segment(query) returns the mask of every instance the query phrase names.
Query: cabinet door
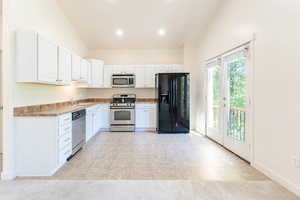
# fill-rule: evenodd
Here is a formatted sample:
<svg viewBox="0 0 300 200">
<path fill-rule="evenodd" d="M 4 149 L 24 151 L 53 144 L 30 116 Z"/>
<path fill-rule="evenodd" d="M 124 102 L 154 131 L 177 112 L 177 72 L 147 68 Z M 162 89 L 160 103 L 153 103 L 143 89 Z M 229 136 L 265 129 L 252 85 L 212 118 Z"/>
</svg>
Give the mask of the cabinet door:
<svg viewBox="0 0 300 200">
<path fill-rule="evenodd" d="M 145 109 L 141 108 L 136 108 L 136 128 L 146 128 L 147 126 L 148 117 L 145 111 Z"/>
<path fill-rule="evenodd" d="M 104 88 L 111 88 L 112 86 L 111 82 L 113 71 L 113 70 L 112 66 L 105 66 L 104 69 Z"/>
<path fill-rule="evenodd" d="M 81 61 L 81 58 L 78 56 L 74 54 L 72 56 L 72 80 L 75 81 L 81 80 L 80 79 L 81 74 L 80 76 Z"/>
<path fill-rule="evenodd" d="M 136 83 L 136 88 L 144 88 L 145 86 L 145 68 L 137 66 L 135 69 Z"/>
<path fill-rule="evenodd" d="M 83 59 L 81 60 L 80 75 L 80 81 L 88 82 L 89 80 L 89 69 L 90 65 L 88 61 Z"/>
<path fill-rule="evenodd" d="M 154 88 L 155 86 L 155 74 L 156 72 L 154 67 L 148 66 L 150 67 L 146 66 L 148 67 L 145 67 L 145 87 L 148 88 Z"/>
<path fill-rule="evenodd" d="M 91 87 L 94 87 L 99 88 L 103 87 L 103 69 L 104 71 L 103 66 L 104 62 L 99 60 L 92 60 L 90 61 L 91 63 L 91 76 L 92 82 Z"/>
<path fill-rule="evenodd" d="M 48 41 L 40 36 L 38 36 L 38 80 L 41 81 L 51 83 L 56 83 L 58 72 L 58 46 Z"/>
<path fill-rule="evenodd" d="M 103 117 L 102 116 L 103 112 L 102 114 L 102 110 L 100 106 L 98 109 L 97 107 L 96 113 L 96 117 L 95 122 L 96 132 L 95 134 L 99 132 L 101 128 L 101 122 Z"/>
<path fill-rule="evenodd" d="M 97 112 L 95 111 L 94 110 L 92 118 L 93 124 L 93 129 L 92 136 L 93 136 L 98 132 L 97 125 L 98 122 L 97 117 Z"/>
<path fill-rule="evenodd" d="M 93 112 L 91 111 L 87 111 L 86 120 L 86 142 L 90 140 L 92 138 L 94 130 L 93 129 L 94 126 L 93 121 Z"/>
<path fill-rule="evenodd" d="M 71 83 L 71 67 L 72 59 L 71 54 L 68 50 L 61 47 L 59 47 L 58 62 L 58 80 L 57 80 L 59 84 L 64 84 L 66 85 Z"/>
<path fill-rule="evenodd" d="M 100 127 L 101 125 L 100 129 L 109 129 L 110 125 L 110 113 L 109 104 L 102 104 L 101 107 L 101 123 Z"/>
</svg>

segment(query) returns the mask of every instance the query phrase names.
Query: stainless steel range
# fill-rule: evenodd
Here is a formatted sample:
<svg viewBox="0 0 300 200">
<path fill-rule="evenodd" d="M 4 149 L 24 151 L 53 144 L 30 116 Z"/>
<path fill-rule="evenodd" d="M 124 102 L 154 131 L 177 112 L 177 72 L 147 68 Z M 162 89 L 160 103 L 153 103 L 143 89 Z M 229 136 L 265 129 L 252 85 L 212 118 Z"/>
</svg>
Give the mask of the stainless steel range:
<svg viewBox="0 0 300 200">
<path fill-rule="evenodd" d="M 118 94 L 113 96 L 113 100 L 111 104 L 110 103 L 111 123 L 111 127 L 110 127 L 112 132 L 131 132 L 135 131 L 135 107 L 136 95 L 134 94 Z"/>
</svg>

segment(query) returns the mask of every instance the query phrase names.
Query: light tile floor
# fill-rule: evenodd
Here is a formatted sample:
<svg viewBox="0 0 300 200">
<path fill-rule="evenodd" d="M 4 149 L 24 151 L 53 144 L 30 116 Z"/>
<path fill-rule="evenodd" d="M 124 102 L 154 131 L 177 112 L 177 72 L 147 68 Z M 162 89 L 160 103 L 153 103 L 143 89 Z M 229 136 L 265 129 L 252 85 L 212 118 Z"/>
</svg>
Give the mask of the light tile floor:
<svg viewBox="0 0 300 200">
<path fill-rule="evenodd" d="M 202 136 L 194 134 L 184 135 L 160 135 L 153 133 L 101 133 L 91 140 L 81 152 L 77 155 L 50 179 L 63 180 L 146 180 L 204 180 L 225 181 L 248 180 L 268 180 L 265 176 L 253 168 L 247 163 L 208 139 Z"/>
<path fill-rule="evenodd" d="M 186 135 L 159 135 L 152 133 L 102 133 L 93 138 L 80 153 L 52 177 L 42 177 L 28 178 L 15 181 L 0 181 L 0 199 L 14 200 L 25 199 L 31 200 L 74 199 L 101 199 L 105 200 L 124 199 L 138 200 L 142 199 L 171 200 L 178 199 L 201 200 L 285 200 L 300 200 L 300 198 L 270 180 L 245 162 L 208 139 L 202 136 L 194 134 Z"/>
</svg>

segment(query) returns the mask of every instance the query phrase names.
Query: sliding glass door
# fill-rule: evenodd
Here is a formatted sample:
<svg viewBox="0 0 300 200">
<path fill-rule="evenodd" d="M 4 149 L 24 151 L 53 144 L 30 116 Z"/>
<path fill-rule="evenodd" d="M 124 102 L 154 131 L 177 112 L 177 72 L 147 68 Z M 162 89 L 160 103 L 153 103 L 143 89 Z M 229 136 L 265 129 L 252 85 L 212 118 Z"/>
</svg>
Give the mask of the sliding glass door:
<svg viewBox="0 0 300 200">
<path fill-rule="evenodd" d="M 248 64 L 248 49 L 242 48 L 224 55 L 220 57 L 221 61 L 219 65 L 213 66 L 208 64 L 207 77 L 208 75 L 207 88 L 207 136 L 211 138 L 246 160 L 250 159 L 249 139 L 247 126 L 248 124 L 248 86 L 248 72 L 247 68 Z"/>
</svg>

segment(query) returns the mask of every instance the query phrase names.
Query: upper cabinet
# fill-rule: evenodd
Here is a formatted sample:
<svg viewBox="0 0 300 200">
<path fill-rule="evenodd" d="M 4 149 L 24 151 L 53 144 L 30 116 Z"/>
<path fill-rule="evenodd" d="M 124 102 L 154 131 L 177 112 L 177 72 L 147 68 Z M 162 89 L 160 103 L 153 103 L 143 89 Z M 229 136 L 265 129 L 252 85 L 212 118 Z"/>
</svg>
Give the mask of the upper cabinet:
<svg viewBox="0 0 300 200">
<path fill-rule="evenodd" d="M 78 55 L 74 54 L 72 54 L 72 80 L 75 81 L 79 81 L 81 77 L 81 59 Z"/>
<path fill-rule="evenodd" d="M 103 87 L 106 88 L 111 88 L 111 83 L 112 75 L 115 74 L 135 74 L 135 80 L 136 84 L 135 87 L 138 88 L 155 88 L 155 74 L 160 73 L 172 73 L 183 72 L 183 65 L 178 64 L 174 64 L 172 65 L 133 65 L 127 66 L 105 65 L 104 68 L 104 72 L 103 70 L 104 78 L 104 82 Z"/>
<path fill-rule="evenodd" d="M 37 63 L 38 69 L 38 80 L 43 81 L 50 83 L 56 83 L 58 79 L 58 46 L 38 35 L 38 54 L 37 58 L 38 64 Z"/>
<path fill-rule="evenodd" d="M 104 67 L 104 82 L 103 87 L 106 88 L 111 88 L 112 86 L 112 76 L 114 73 L 114 67 L 112 66 L 107 66 L 109 65 L 105 66 Z"/>
<path fill-rule="evenodd" d="M 159 73 L 159 67 L 155 66 L 149 66 L 145 67 L 145 88 L 154 88 L 155 86 L 155 74 L 158 73 Z"/>
<path fill-rule="evenodd" d="M 89 87 L 92 88 L 100 88 L 104 87 L 104 78 L 103 74 L 104 70 L 104 62 L 100 60 L 96 60 L 94 59 L 89 61 L 91 65 L 90 70 L 90 76 L 91 82 L 90 80 Z"/>
<path fill-rule="evenodd" d="M 80 73 L 80 77 L 79 81 L 85 82 L 89 82 L 90 80 L 89 74 L 91 65 L 90 66 L 90 62 L 84 59 L 81 59 Z"/>
<path fill-rule="evenodd" d="M 16 81 L 19 82 L 42 83 L 49 84 L 57 84 L 58 74 L 58 46 L 48 41 L 35 32 L 25 31 L 19 31 L 16 35 Z"/>
<path fill-rule="evenodd" d="M 145 68 L 141 66 L 137 66 L 136 68 L 135 66 L 135 70 L 136 84 L 136 88 L 144 88 L 145 86 Z"/>
<path fill-rule="evenodd" d="M 92 88 L 112 88 L 112 74 L 135 74 L 136 88 L 155 88 L 155 74 L 168 72 L 173 73 L 183 71 L 183 65 L 113 65 L 115 66 L 109 65 L 104 66 L 104 62 L 100 60 L 86 60 L 62 47 L 46 39 L 39 34 L 33 31 L 17 31 L 16 36 L 16 81 L 24 83 L 36 83 L 60 85 L 68 85 L 73 81 L 77 81 L 87 83 L 83 87 Z"/>
<path fill-rule="evenodd" d="M 17 31 L 16 36 L 16 81 L 24 83 L 40 83 L 44 84 L 65 85 L 70 84 L 71 80 L 71 68 L 72 62 L 71 57 L 71 53 L 67 50 L 44 38 L 44 37 L 33 31 Z"/>
<path fill-rule="evenodd" d="M 57 81 L 62 84 L 64 85 L 68 85 L 72 82 L 71 78 L 72 58 L 71 52 L 66 49 L 62 48 L 64 47 L 59 47 L 58 52 L 58 77 Z"/>
</svg>

